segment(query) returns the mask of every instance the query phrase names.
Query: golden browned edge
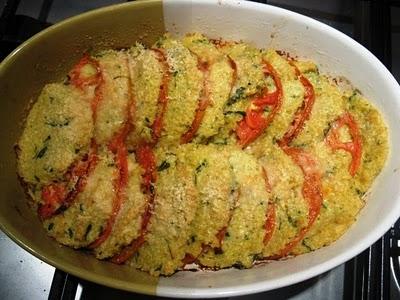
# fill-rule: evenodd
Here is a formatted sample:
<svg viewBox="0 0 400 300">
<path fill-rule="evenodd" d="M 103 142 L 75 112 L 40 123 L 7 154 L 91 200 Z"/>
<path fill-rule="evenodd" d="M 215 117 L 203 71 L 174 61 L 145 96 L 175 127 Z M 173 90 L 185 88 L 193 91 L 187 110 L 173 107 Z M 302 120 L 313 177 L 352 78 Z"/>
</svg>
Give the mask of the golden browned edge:
<svg viewBox="0 0 400 300">
<path fill-rule="evenodd" d="M 1 157 L 0 168 L 0 228 L 19 245 L 40 259 L 62 270 L 82 278 L 101 284 L 120 289 L 155 295 L 158 279 L 128 266 L 121 266 L 98 260 L 94 257 L 83 252 L 61 246 L 47 236 L 35 213 L 30 208 L 16 174 L 16 156 L 13 148 L 22 131 L 21 121 L 26 115 L 26 108 L 32 100 L 37 98 L 38 94 L 46 83 L 60 81 L 77 60 L 87 51 L 98 51 L 103 49 L 129 47 L 137 41 L 150 45 L 165 32 L 163 17 L 163 6 L 161 0 L 148 0 L 116 5 L 96 10 L 71 18 L 49 28 L 30 39 L 19 47 L 0 64 L 0 97 L 1 101 L 0 118 L 0 153 Z"/>
</svg>

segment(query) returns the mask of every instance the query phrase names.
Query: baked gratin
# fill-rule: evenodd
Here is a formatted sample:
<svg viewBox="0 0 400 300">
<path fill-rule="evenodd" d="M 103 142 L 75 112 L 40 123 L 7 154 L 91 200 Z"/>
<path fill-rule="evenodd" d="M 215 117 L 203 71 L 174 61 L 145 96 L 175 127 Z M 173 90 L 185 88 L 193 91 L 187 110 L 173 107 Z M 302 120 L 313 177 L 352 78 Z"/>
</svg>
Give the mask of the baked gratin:
<svg viewBox="0 0 400 300">
<path fill-rule="evenodd" d="M 129 49 L 104 51 L 83 57 L 72 69 L 64 81 L 46 85 L 27 116 L 23 133 L 17 145 L 18 173 L 32 205 L 49 236 L 64 245 L 79 249 L 90 250 L 96 257 L 119 264 L 126 263 L 155 275 L 170 275 L 190 264 L 212 269 L 233 267 L 248 268 L 255 263 L 309 252 L 330 244 L 341 236 L 355 220 L 366 199 L 365 194 L 384 165 L 388 150 L 388 132 L 380 113 L 356 90 L 340 88 L 335 81 L 319 73 L 315 63 L 294 58 L 272 49 L 259 49 L 246 43 L 210 39 L 196 32 L 178 40 L 165 35 L 149 48 L 138 43 Z"/>
</svg>

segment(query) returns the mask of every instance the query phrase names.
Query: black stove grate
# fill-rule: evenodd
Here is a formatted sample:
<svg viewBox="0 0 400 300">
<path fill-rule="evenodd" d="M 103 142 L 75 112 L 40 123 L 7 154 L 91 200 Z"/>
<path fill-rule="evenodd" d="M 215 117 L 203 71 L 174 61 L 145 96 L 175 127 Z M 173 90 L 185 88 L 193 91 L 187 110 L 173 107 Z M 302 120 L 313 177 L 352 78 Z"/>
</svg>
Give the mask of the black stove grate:
<svg viewBox="0 0 400 300">
<path fill-rule="evenodd" d="M 390 263 L 398 285 L 400 284 L 400 219 L 389 232 L 361 254 L 346 263 L 345 268 L 343 299 L 389 299 L 390 281 Z M 390 13 L 391 7 L 400 7 L 400 0 L 355 0 L 351 1 L 352 9 L 352 14 L 335 14 L 315 9 L 300 7 L 297 2 L 291 1 L 256 0 L 255 2 L 268 3 L 295 11 L 323 21 L 340 23 L 352 27 L 352 36 L 369 49 L 390 69 L 392 64 L 391 57 L 391 26 Z M 21 43 L 35 34 L 51 25 L 47 20 L 54 1 L 50 0 L 37 1 L 40 6 L 39 14 L 36 19 L 25 15 L 18 15 L 16 12 L 22 0 L 6 0 L 0 19 L 0 60 L 4 59 L 7 55 Z M 82 280 L 56 269 L 50 291 L 49 299 L 75 299 L 79 282 L 82 285 L 96 285 Z"/>
<path fill-rule="evenodd" d="M 390 253 L 392 268 L 396 282 L 395 283 L 400 289 L 400 218 L 395 224 L 393 228 L 390 231 Z"/>
<path fill-rule="evenodd" d="M 37 19 L 27 16 L 21 15 L 17 15 L 16 12 L 20 3 L 20 0 L 8 0 L 5 4 L 0 19 L 0 60 L 4 59 L 10 52 L 23 42 L 35 34 L 44 29 L 52 24 L 46 22 L 49 11 L 51 7 L 52 0 L 44 0 L 40 11 L 39 18 Z"/>
</svg>

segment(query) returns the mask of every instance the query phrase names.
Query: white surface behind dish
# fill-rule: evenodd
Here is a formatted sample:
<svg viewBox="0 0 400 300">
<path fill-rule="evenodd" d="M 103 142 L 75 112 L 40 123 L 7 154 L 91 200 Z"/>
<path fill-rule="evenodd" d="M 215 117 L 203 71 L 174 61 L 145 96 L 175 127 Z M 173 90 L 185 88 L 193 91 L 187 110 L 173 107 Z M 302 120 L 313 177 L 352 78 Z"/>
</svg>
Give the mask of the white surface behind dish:
<svg viewBox="0 0 400 300">
<path fill-rule="evenodd" d="M 289 52 L 291 54 L 314 60 L 319 66 L 320 72 L 344 76 L 379 108 L 383 114 L 389 127 L 390 141 L 390 154 L 395 153 L 395 149 L 400 149 L 400 137 L 397 133 L 400 117 L 400 87 L 390 73 L 370 52 L 353 40 L 333 28 L 307 17 L 275 7 L 243 1 L 200 0 L 194 1 L 164 0 L 164 21 L 169 32 L 178 36 L 190 32 L 201 32 L 213 38 L 222 37 L 226 39 L 242 40 L 253 43 L 259 47 L 271 47 Z M 223 297 L 264 291 L 296 283 L 322 273 L 348 260 L 358 254 L 373 243 L 388 230 L 400 214 L 400 155 L 390 155 L 385 167 L 371 191 L 366 205 L 360 214 L 358 220 L 343 237 L 328 247 L 286 261 L 274 262 L 247 270 L 228 269 L 216 272 L 181 272 L 169 278 L 161 278 L 156 293 L 164 296 L 187 297 Z"/>
</svg>

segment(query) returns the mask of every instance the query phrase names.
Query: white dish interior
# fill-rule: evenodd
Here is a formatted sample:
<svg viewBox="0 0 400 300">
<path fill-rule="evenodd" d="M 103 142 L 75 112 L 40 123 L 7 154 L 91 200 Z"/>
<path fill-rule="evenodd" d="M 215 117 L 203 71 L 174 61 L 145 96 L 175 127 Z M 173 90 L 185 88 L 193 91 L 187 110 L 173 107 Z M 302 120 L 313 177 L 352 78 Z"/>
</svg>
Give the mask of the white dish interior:
<svg viewBox="0 0 400 300">
<path fill-rule="evenodd" d="M 394 155 L 396 148 L 400 149 L 400 136 L 396 133 L 400 116 L 400 87 L 388 70 L 365 48 L 339 31 L 312 19 L 292 12 L 271 6 L 244 1 L 198 0 L 190 1 L 164 0 L 164 21 L 167 29 L 171 34 L 179 36 L 189 32 L 202 32 L 212 38 L 242 40 L 264 48 L 269 47 L 286 51 L 293 55 L 314 60 L 322 73 L 345 77 L 379 108 L 383 114 L 389 128 L 390 140 L 390 152 L 387 163 L 369 193 L 367 202 L 360 214 L 356 223 L 337 241 L 329 246 L 313 252 L 290 259 L 257 266 L 247 270 L 228 269 L 215 272 L 180 272 L 171 277 L 160 279 L 157 289 L 157 295 L 180 297 L 224 297 L 259 292 L 274 289 L 296 283 L 318 275 L 339 265 L 360 253 L 384 234 L 400 215 L 400 156 Z"/>
</svg>

